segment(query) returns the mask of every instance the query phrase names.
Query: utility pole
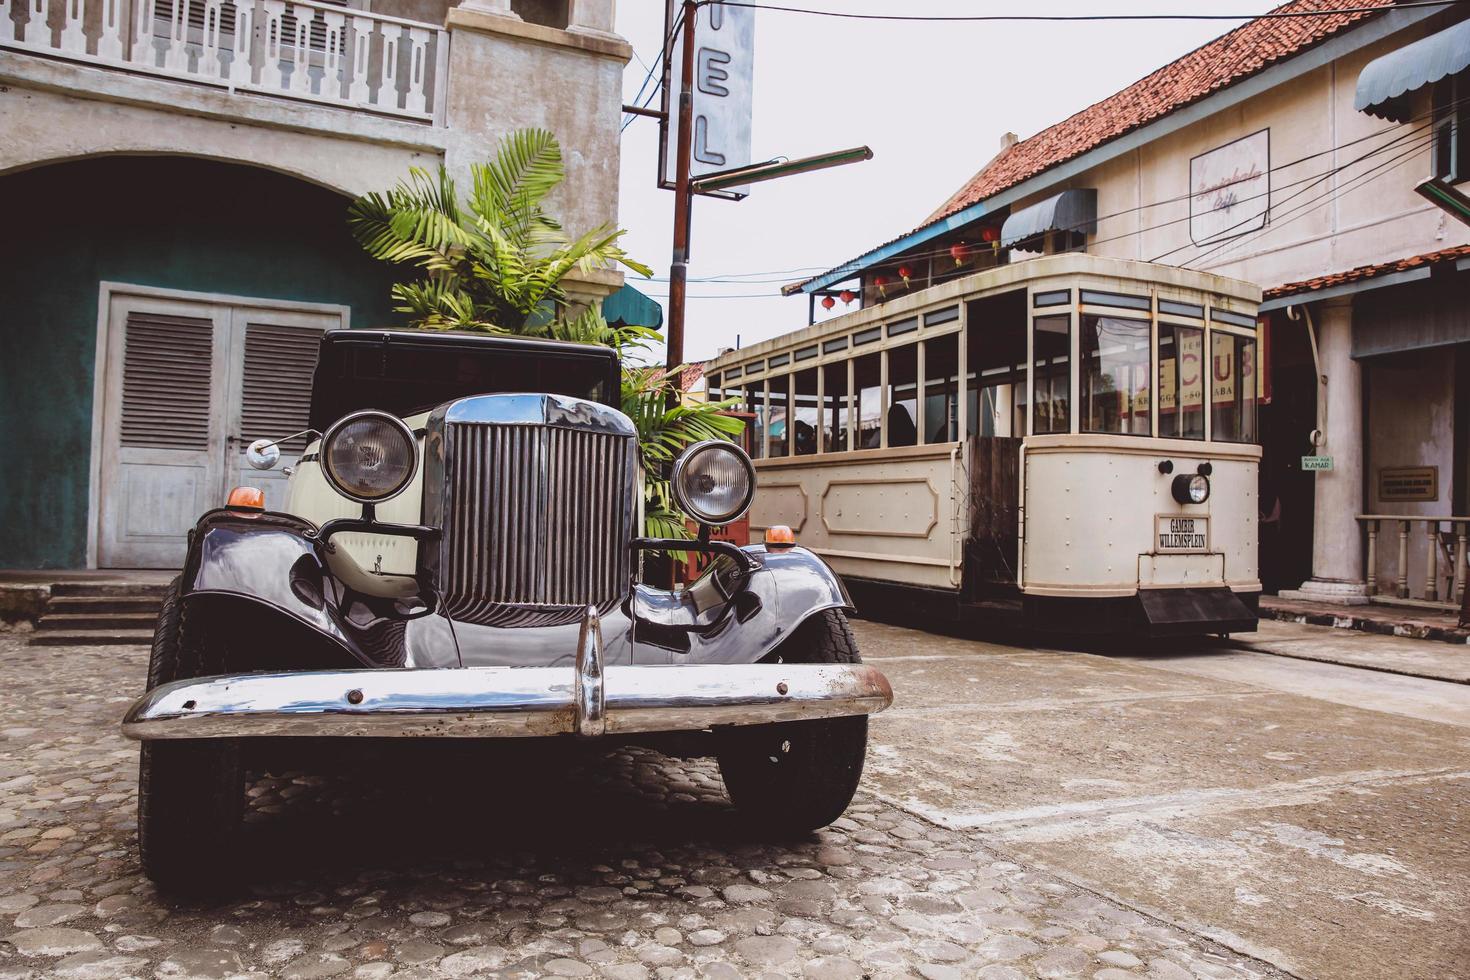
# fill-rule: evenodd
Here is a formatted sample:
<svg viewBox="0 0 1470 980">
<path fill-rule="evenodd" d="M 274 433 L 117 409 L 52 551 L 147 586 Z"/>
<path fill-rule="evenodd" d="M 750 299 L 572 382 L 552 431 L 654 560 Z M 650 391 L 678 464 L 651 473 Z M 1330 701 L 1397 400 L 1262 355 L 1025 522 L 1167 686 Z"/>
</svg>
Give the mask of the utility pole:
<svg viewBox="0 0 1470 980">
<path fill-rule="evenodd" d="M 679 95 L 674 198 L 674 225 L 669 297 L 669 321 L 666 342 L 666 367 L 671 370 L 683 364 L 685 315 L 692 205 L 691 168 L 693 113 L 693 92 L 695 56 L 695 25 L 698 9 L 697 0 L 682 0 L 682 66 Z"/>
</svg>

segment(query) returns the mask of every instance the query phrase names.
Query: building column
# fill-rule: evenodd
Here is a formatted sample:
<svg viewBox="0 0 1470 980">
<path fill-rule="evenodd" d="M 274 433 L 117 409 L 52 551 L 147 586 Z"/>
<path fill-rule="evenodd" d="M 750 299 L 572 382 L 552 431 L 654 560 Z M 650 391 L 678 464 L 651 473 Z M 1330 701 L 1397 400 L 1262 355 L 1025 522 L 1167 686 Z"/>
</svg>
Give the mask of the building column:
<svg viewBox="0 0 1470 980">
<path fill-rule="evenodd" d="M 462 0 L 457 6 L 461 9 L 503 17 L 521 21 L 521 17 L 513 11 L 510 0 Z"/>
<path fill-rule="evenodd" d="M 604 37 L 617 37 L 614 29 L 615 17 L 615 0 L 569 0 L 569 31 Z"/>
<path fill-rule="evenodd" d="M 1282 592 L 1282 597 L 1345 604 L 1365 604 L 1369 601 L 1365 585 L 1362 535 L 1355 516 L 1362 512 L 1364 445 L 1361 366 L 1352 357 L 1352 298 L 1339 297 L 1317 304 L 1316 330 L 1321 373 L 1326 376 L 1325 391 L 1319 391 L 1319 399 L 1325 397 L 1325 409 L 1318 412 L 1325 437 L 1316 452 L 1333 458 L 1333 470 L 1315 473 L 1312 577 L 1298 590 Z"/>
</svg>

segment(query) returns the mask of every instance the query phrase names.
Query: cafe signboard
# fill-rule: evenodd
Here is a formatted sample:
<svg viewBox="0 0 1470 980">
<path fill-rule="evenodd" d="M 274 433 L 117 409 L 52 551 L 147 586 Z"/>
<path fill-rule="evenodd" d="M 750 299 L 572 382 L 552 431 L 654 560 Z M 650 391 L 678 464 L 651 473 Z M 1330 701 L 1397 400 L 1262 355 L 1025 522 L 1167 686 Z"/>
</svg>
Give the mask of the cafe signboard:
<svg viewBox="0 0 1470 980">
<path fill-rule="evenodd" d="M 1439 499 L 1438 466 L 1409 466 L 1405 467 L 1385 467 L 1378 470 L 1378 501 L 1387 503 L 1408 502 L 1433 502 Z"/>
</svg>

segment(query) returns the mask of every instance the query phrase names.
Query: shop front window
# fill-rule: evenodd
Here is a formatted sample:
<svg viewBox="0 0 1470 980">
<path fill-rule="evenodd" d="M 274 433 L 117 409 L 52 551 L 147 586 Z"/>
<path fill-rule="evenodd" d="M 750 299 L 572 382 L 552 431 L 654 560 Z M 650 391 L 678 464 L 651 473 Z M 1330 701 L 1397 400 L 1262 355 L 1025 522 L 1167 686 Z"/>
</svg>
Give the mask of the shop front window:
<svg viewBox="0 0 1470 980">
<path fill-rule="evenodd" d="M 1032 434 L 1062 433 L 1070 432 L 1070 316 L 1057 316 L 1038 317 L 1033 320 L 1033 409 Z"/>
<path fill-rule="evenodd" d="M 1258 441 L 1257 426 L 1257 387 L 1260 381 L 1257 371 L 1256 338 L 1212 330 L 1210 335 L 1211 357 L 1211 417 L 1212 437 L 1214 441 L 1252 443 Z"/>
<path fill-rule="evenodd" d="M 1158 390 L 1159 431 L 1161 437 L 1203 440 L 1204 436 L 1204 387 L 1203 330 L 1161 323 L 1159 327 L 1159 367 Z"/>
<path fill-rule="evenodd" d="M 1082 432 L 1150 435 L 1150 321 L 1091 315 L 1081 317 L 1080 345 L 1082 396 Z"/>
</svg>

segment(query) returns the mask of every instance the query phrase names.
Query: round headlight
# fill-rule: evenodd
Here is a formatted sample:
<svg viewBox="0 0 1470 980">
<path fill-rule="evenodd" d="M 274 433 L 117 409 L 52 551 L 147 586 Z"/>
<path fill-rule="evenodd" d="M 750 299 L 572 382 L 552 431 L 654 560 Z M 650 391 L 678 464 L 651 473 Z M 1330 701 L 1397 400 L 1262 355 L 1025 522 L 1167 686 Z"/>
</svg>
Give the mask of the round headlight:
<svg viewBox="0 0 1470 980">
<path fill-rule="evenodd" d="M 414 478 L 418 462 L 414 437 L 411 429 L 400 419 L 382 412 L 368 411 L 347 416 L 335 423 L 324 435 L 320 455 L 323 473 L 330 485 L 341 494 L 358 502 L 369 503 L 384 501 L 402 492 Z"/>
<path fill-rule="evenodd" d="M 1173 496 L 1180 504 L 1201 504 L 1208 499 L 1210 491 L 1210 485 L 1208 477 L 1200 474 L 1180 474 L 1174 478 L 1172 485 Z"/>
<path fill-rule="evenodd" d="M 690 516 L 707 525 L 725 525 L 737 519 L 749 508 L 756 484 L 753 466 L 746 454 L 733 443 L 717 440 L 708 440 L 689 447 L 675 463 L 672 480 L 672 487 L 677 503 Z"/>
</svg>

